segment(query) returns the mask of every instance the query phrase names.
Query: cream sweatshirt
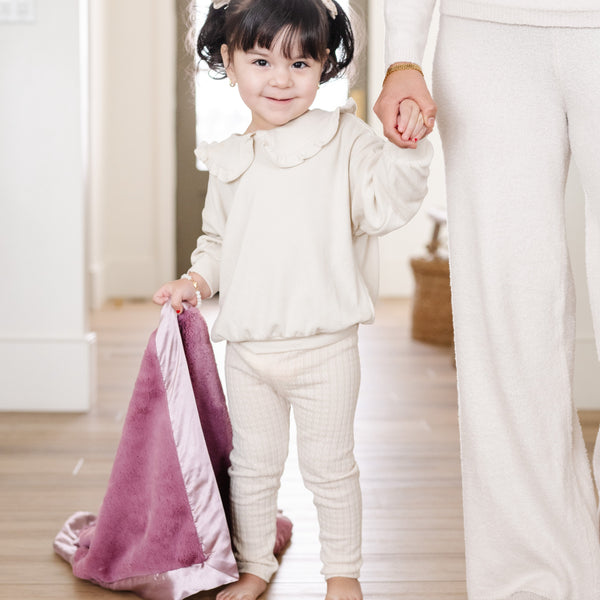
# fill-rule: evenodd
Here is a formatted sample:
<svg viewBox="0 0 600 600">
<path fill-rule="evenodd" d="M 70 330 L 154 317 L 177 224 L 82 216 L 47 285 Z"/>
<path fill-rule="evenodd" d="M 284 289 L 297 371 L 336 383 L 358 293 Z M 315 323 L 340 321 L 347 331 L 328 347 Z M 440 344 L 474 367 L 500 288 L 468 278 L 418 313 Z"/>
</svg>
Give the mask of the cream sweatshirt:
<svg viewBox="0 0 600 600">
<path fill-rule="evenodd" d="M 239 342 L 295 339 L 344 331 L 357 324 L 372 321 L 378 284 L 379 263 L 377 237 L 404 225 L 415 215 L 426 193 L 429 167 L 433 152 L 429 140 L 420 141 L 418 149 L 400 149 L 377 135 L 355 115 L 353 102 L 335 111 L 312 110 L 283 126 L 271 130 L 232 136 L 223 142 L 200 145 L 196 153 L 210 170 L 209 185 L 203 217 L 203 235 L 199 238 L 190 270 L 203 276 L 213 293 L 220 292 L 220 310 L 212 331 L 212 339 Z"/>
<path fill-rule="evenodd" d="M 440 13 L 444 15 L 509 24 L 551 27 L 600 27 L 600 0 L 440 0 Z M 432 15 L 436 0 L 385 0 L 386 42 L 386 65 L 401 61 L 412 62 L 421 64 Z"/>
</svg>

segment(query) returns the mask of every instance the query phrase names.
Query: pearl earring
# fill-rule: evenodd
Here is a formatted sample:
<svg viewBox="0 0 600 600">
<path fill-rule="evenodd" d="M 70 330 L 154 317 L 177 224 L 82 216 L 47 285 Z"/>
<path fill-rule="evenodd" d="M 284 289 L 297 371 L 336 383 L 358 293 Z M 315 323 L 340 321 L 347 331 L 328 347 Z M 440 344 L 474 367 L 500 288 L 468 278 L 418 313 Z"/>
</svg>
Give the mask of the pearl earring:
<svg viewBox="0 0 600 600">
<path fill-rule="evenodd" d="M 230 87 L 234 88 L 236 85 L 236 83 L 232 81 L 230 81 L 229 84 Z"/>
</svg>

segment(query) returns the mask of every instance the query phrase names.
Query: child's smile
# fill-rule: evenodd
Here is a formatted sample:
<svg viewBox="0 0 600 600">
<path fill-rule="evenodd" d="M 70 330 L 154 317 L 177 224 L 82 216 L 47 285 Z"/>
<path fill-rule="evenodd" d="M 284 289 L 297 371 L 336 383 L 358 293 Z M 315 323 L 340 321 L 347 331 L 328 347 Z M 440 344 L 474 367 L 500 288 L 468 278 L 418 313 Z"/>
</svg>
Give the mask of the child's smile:
<svg viewBox="0 0 600 600">
<path fill-rule="evenodd" d="M 324 63 L 311 57 L 302 56 L 299 50 L 295 48 L 291 57 L 285 57 L 281 47 L 281 37 L 274 42 L 271 49 L 256 46 L 247 52 L 235 49 L 232 56 L 225 45 L 222 49 L 223 58 L 227 66 L 227 73 L 231 81 L 237 83 L 241 97 L 252 113 L 252 120 L 247 132 L 281 126 L 305 113 L 313 102 L 318 89 Z"/>
</svg>

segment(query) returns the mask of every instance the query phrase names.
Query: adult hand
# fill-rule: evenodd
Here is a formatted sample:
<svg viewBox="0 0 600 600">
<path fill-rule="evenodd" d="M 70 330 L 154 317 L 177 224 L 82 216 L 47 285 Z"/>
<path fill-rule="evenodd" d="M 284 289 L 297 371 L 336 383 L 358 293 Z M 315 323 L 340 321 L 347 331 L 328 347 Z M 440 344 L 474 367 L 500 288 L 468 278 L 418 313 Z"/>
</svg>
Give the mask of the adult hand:
<svg viewBox="0 0 600 600">
<path fill-rule="evenodd" d="M 381 93 L 374 106 L 374 111 L 382 123 L 384 135 L 397 146 L 407 148 L 415 148 L 417 143 L 410 139 L 406 131 L 406 138 L 399 132 L 406 130 L 406 125 L 400 112 L 400 103 L 407 98 L 412 98 L 419 106 L 427 129 L 426 136 L 433 130 L 437 108 L 432 98 L 422 75 L 416 70 L 408 69 L 393 72 L 386 78 Z"/>
</svg>

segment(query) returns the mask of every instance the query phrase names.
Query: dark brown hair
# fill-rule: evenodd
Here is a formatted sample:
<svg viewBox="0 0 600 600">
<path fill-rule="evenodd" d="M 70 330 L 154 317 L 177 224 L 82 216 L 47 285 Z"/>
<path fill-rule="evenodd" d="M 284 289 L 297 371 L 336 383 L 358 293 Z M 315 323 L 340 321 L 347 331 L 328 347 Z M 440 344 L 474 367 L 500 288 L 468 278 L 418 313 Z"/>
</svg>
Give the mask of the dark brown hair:
<svg viewBox="0 0 600 600">
<path fill-rule="evenodd" d="M 215 9 L 211 4 L 207 18 L 198 36 L 197 52 L 219 79 L 226 77 L 221 50 L 222 44 L 227 44 L 231 53 L 235 50 L 248 51 L 256 46 L 270 49 L 276 38 L 282 36 L 282 49 L 286 57 L 290 58 L 296 44 L 299 44 L 302 54 L 319 61 L 325 61 L 321 79 L 322 83 L 342 74 L 352 61 L 355 47 L 354 38 L 349 18 L 336 1 L 337 16 L 333 19 L 321 0 L 231 0 L 226 7 Z"/>
</svg>

